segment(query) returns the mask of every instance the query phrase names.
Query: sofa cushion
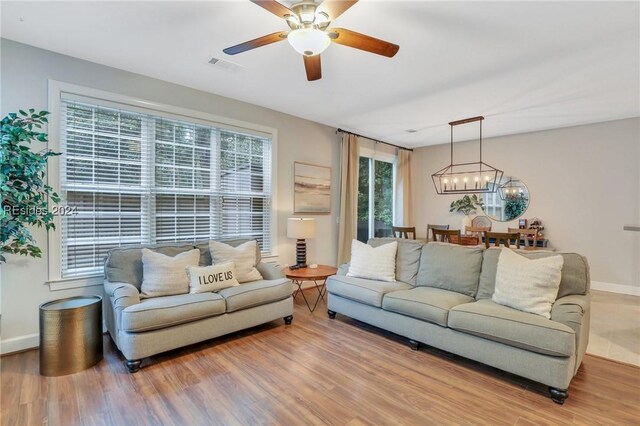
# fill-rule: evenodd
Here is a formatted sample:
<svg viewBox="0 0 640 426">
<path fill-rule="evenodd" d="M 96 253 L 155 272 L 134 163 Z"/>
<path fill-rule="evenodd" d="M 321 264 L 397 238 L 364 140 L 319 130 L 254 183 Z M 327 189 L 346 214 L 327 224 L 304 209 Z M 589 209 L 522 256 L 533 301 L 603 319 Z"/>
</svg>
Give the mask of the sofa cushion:
<svg viewBox="0 0 640 426">
<path fill-rule="evenodd" d="M 393 282 L 387 282 L 344 276 L 334 275 L 327 279 L 326 284 L 328 292 L 339 296 L 377 307 L 382 307 L 382 301 L 385 294 L 395 291 L 402 290 L 407 290 L 414 287 L 409 284 L 397 281 Z"/>
<path fill-rule="evenodd" d="M 226 312 L 232 312 L 277 301 L 290 297 L 293 292 L 293 286 L 290 280 L 286 278 L 271 280 L 260 280 L 221 290 L 217 293 L 223 297 L 226 303 Z"/>
<path fill-rule="evenodd" d="M 395 274 L 396 280 L 415 285 L 419 267 L 421 254 L 424 243 L 420 241 L 405 239 L 381 238 L 373 238 L 368 241 L 368 244 L 374 247 L 378 247 L 389 242 L 394 241 L 398 242 L 396 257 L 396 267 Z"/>
<path fill-rule="evenodd" d="M 221 296 L 215 293 L 201 293 L 199 294 L 187 294 L 144 299 L 139 303 L 129 306 L 122 311 L 121 320 L 121 329 L 128 332 L 141 332 L 164 328 L 225 313 L 225 301 Z"/>
<path fill-rule="evenodd" d="M 560 282 L 563 259 L 560 255 L 535 259 L 530 259 L 519 255 L 509 248 L 504 248 L 501 252 L 497 268 L 495 288 L 492 300 L 497 303 L 522 311 L 537 314 L 549 319 L 551 318 L 550 314 L 553 303 L 556 299 Z"/>
<path fill-rule="evenodd" d="M 453 329 L 512 346 L 538 353 L 555 356 L 568 357 L 575 353 L 575 332 L 570 327 L 535 314 L 527 313 L 500 305 L 488 299 L 484 299 L 474 302 L 456 306 L 449 311 L 448 326 Z"/>
<path fill-rule="evenodd" d="M 194 249 L 178 254 L 173 257 L 144 248 L 142 250 L 143 276 L 143 281 L 141 285 L 141 298 L 145 298 L 183 294 L 189 292 L 189 280 L 187 269 L 190 266 L 197 266 L 200 254 L 199 249 Z"/>
<path fill-rule="evenodd" d="M 198 242 L 195 245 L 196 248 L 200 249 L 201 253 L 199 265 L 204 266 L 212 265 L 212 261 L 209 244 L 210 240 Z M 227 244 L 233 247 L 235 247 L 252 240 L 248 239 L 235 239 L 231 240 L 220 240 L 220 242 Z M 261 249 L 258 243 L 256 246 L 256 265 L 261 262 Z"/>
<path fill-rule="evenodd" d="M 163 245 L 126 247 L 111 249 L 108 254 L 105 264 L 105 276 L 108 281 L 113 282 L 122 282 L 131 284 L 140 290 L 143 279 L 142 248 L 147 248 L 158 253 L 173 257 L 179 254 L 194 249 L 193 245 L 189 244 L 167 244 Z"/>
<path fill-rule="evenodd" d="M 534 251 L 515 251 L 519 254 L 530 259 L 537 259 L 552 256 L 562 255 L 563 259 L 563 264 L 560 284 L 558 292 L 558 298 L 570 295 L 584 295 L 588 293 L 590 283 L 589 266 L 585 257 L 574 253 L 562 253 L 540 250 Z M 491 248 L 484 251 L 479 285 L 476 299 L 492 298 L 494 290 L 498 259 L 501 249 L 497 248 Z"/>
<path fill-rule="evenodd" d="M 385 310 L 398 313 L 430 322 L 446 327 L 449 310 L 453 307 L 465 303 L 473 302 L 475 300 L 470 296 L 437 288 L 425 287 L 417 287 L 410 290 L 403 290 L 391 292 L 386 294 L 383 299 L 382 308 Z"/>
<path fill-rule="evenodd" d="M 475 297 L 477 291 L 483 256 L 482 257 L 483 248 L 464 246 L 435 242 L 431 242 L 423 246 L 417 280 L 417 286 L 433 287 L 448 290 Z"/>
<path fill-rule="evenodd" d="M 392 240 L 377 247 L 373 247 L 353 239 L 351 247 L 351 259 L 347 276 L 383 281 L 392 282 L 396 281 L 395 274 L 395 266 L 398 241 Z"/>
</svg>

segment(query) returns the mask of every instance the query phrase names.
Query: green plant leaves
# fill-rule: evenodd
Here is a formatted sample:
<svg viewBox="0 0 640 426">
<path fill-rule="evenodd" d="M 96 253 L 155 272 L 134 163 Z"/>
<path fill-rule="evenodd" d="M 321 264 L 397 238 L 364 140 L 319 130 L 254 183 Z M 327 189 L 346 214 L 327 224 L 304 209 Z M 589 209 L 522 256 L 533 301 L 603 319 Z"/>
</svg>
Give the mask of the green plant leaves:
<svg viewBox="0 0 640 426">
<path fill-rule="evenodd" d="M 48 111 L 37 112 L 32 108 L 27 111 L 21 110 L 17 113 L 10 113 L 2 119 L 0 127 L 1 134 L 0 155 L 0 187 L 2 194 L 0 214 L 0 263 L 5 262 L 6 258 L 2 253 L 10 253 L 35 257 L 42 257 L 42 252 L 26 226 L 43 227 L 48 230 L 55 229 L 53 214 L 48 210 L 49 203 L 57 203 L 60 199 L 53 189 L 44 182 L 48 157 L 61 154 L 46 149 L 36 152 L 32 151 L 30 144 L 34 142 L 46 143 L 48 139 L 46 132 L 34 131 L 47 122 Z"/>
<path fill-rule="evenodd" d="M 482 199 L 475 194 L 471 195 L 465 195 L 460 199 L 453 201 L 450 205 L 450 212 L 458 212 L 467 215 L 471 214 L 476 213 L 478 209 L 483 209 L 483 203 Z"/>
</svg>

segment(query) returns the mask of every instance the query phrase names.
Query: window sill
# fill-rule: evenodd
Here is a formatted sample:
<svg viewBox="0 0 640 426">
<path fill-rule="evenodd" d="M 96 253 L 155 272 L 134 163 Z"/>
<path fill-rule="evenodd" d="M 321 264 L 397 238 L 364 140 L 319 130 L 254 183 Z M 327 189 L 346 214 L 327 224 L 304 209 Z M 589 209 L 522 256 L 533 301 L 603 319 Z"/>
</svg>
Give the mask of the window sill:
<svg viewBox="0 0 640 426">
<path fill-rule="evenodd" d="M 52 280 L 45 282 L 45 284 L 49 285 L 50 291 L 58 291 L 79 288 L 96 286 L 100 285 L 101 286 L 103 285 L 104 277 L 103 275 L 94 275 L 91 276 L 68 278 Z"/>
</svg>

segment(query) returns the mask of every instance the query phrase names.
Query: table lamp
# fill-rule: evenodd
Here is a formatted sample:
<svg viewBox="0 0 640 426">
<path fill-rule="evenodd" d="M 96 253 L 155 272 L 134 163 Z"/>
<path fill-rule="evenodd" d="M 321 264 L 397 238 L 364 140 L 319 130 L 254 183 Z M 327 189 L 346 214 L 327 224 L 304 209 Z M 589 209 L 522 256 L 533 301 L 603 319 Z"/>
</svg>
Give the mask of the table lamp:
<svg viewBox="0 0 640 426">
<path fill-rule="evenodd" d="M 306 238 L 314 238 L 316 233 L 315 219 L 311 218 L 289 218 L 287 225 L 287 237 L 297 239 L 296 246 L 296 264 L 294 268 L 306 268 Z"/>
</svg>

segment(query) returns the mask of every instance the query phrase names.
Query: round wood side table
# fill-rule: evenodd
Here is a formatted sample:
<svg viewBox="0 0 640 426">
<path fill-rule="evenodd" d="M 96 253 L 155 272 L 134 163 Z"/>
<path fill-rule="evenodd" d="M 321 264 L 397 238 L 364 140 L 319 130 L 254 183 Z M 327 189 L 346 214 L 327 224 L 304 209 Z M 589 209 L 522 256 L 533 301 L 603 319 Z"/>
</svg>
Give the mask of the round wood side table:
<svg viewBox="0 0 640 426">
<path fill-rule="evenodd" d="M 336 274 L 337 268 L 332 266 L 324 265 L 318 265 L 318 268 L 308 268 L 310 267 L 295 269 L 285 268 L 285 274 L 297 287 L 293 294 L 294 299 L 300 292 L 310 312 L 313 312 L 316 308 L 320 300 L 323 299 L 326 292 L 326 288 L 325 284 L 328 277 Z M 310 305 L 301 287 L 304 281 L 313 281 L 318 292 L 318 296 L 313 306 Z"/>
</svg>

